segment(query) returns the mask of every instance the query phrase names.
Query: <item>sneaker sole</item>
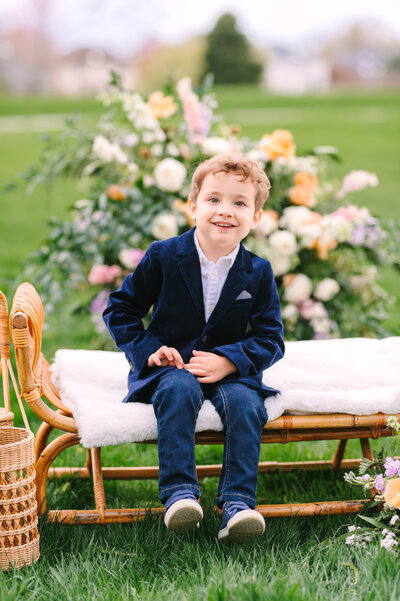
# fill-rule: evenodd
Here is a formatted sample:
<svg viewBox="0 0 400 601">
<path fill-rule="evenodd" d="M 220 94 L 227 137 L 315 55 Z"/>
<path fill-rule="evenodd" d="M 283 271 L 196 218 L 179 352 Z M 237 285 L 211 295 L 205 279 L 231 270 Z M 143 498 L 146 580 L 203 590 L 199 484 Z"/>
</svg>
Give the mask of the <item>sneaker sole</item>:
<svg viewBox="0 0 400 601">
<path fill-rule="evenodd" d="M 187 499 L 183 499 L 174 503 L 167 511 L 164 518 L 164 522 L 167 528 L 177 534 L 182 534 L 193 531 L 199 526 L 198 522 L 203 518 L 203 511 L 199 503 L 193 500 Z"/>
<path fill-rule="evenodd" d="M 259 537 L 265 532 L 265 522 L 261 514 L 254 510 L 242 510 L 227 522 L 227 526 L 218 532 L 218 540 L 222 540 L 239 544 L 244 544 L 250 542 Z"/>
</svg>

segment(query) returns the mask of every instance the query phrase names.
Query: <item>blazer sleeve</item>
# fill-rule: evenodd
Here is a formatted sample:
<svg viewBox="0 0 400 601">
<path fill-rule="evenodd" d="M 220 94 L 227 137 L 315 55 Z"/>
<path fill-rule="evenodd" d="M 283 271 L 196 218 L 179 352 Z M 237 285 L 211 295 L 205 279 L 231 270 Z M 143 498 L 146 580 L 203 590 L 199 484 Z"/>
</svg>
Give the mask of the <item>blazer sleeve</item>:
<svg viewBox="0 0 400 601">
<path fill-rule="evenodd" d="M 249 319 L 250 328 L 243 340 L 232 344 L 222 345 L 214 348 L 213 352 L 227 357 L 236 367 L 240 377 L 256 375 L 271 366 L 284 355 L 283 325 L 281 318 L 280 303 L 275 280 L 270 264 L 266 262 L 265 267 Z"/>
<path fill-rule="evenodd" d="M 149 248 L 134 272 L 127 276 L 118 290 L 110 294 L 108 304 L 103 314 L 103 318 L 116 344 L 125 354 L 132 369 L 137 372 L 138 377 L 146 365 L 148 357 L 164 344 L 158 338 L 144 328 L 142 320 L 147 314 L 151 307 L 159 296 L 162 284 L 162 272 L 160 264 L 157 243 L 153 243 Z"/>
</svg>

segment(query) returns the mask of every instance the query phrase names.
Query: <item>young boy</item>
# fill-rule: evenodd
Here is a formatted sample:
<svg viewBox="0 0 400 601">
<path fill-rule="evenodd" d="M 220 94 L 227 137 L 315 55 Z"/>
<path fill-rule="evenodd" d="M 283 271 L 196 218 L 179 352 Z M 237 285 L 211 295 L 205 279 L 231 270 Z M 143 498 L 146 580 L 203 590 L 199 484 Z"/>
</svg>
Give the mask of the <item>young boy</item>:
<svg viewBox="0 0 400 601">
<path fill-rule="evenodd" d="M 224 156 L 220 155 L 201 163 L 193 175 L 189 201 L 189 210 L 197 226 L 180 236 L 153 243 L 133 274 L 128 275 L 118 291 L 111 293 L 104 319 L 118 347 L 125 353 L 131 368 L 128 380 L 129 393 L 124 401 L 152 402 L 157 419 L 158 431 L 160 501 L 166 505 L 165 520 L 166 527 L 177 533 L 192 531 L 203 517 L 195 466 L 194 435 L 197 416 L 204 399 L 209 399 L 221 417 L 224 431 L 224 452 L 216 505 L 222 509 L 222 522 L 218 538 L 240 543 L 252 540 L 264 532 L 265 522 L 255 509 L 258 466 L 262 428 L 268 419 L 263 399 L 278 392 L 262 384 L 262 372 L 282 357 L 284 349 L 280 304 L 270 263 L 246 250 L 241 242 L 260 221 L 270 185 L 267 177 L 254 161 L 244 156 Z M 145 331 L 142 320 L 153 305 L 151 323 Z"/>
</svg>

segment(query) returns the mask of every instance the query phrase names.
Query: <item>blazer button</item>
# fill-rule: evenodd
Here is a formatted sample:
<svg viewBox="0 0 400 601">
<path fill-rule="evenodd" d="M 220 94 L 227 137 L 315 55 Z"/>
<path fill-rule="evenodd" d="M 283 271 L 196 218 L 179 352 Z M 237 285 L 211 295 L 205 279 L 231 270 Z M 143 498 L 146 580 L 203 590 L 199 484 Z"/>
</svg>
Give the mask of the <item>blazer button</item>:
<svg viewBox="0 0 400 601">
<path fill-rule="evenodd" d="M 205 342 L 207 341 L 207 337 L 205 334 L 202 338 L 202 342 L 206 343 Z"/>
</svg>

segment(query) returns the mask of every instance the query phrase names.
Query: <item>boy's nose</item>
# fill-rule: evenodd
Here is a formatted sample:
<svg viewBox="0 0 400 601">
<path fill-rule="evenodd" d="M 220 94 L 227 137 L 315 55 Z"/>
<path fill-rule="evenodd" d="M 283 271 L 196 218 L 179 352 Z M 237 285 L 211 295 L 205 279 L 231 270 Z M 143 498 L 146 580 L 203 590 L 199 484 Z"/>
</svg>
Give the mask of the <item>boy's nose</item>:
<svg viewBox="0 0 400 601">
<path fill-rule="evenodd" d="M 232 215 L 232 208 L 230 204 L 225 204 L 221 203 L 218 208 L 218 214 L 221 215 L 226 215 L 224 216 Z"/>
</svg>

